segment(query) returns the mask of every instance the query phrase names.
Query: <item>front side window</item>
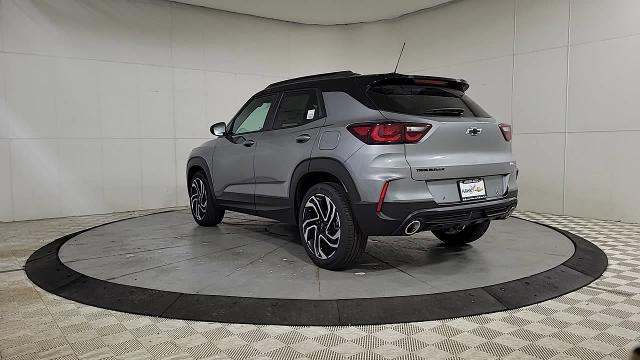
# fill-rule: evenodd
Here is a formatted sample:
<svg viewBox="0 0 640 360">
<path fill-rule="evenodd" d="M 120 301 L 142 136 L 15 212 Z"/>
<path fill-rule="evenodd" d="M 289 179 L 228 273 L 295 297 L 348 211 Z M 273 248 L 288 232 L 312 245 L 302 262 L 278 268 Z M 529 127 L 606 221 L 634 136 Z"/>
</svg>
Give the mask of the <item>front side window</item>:
<svg viewBox="0 0 640 360">
<path fill-rule="evenodd" d="M 284 94 L 280 103 L 273 128 L 278 129 L 292 127 L 301 125 L 315 120 L 320 117 L 320 111 L 317 94 L 315 90 L 306 90 L 302 91 L 289 92 Z"/>
<path fill-rule="evenodd" d="M 236 135 L 259 131 L 263 129 L 265 123 L 271 107 L 275 99 L 275 95 L 265 97 L 257 98 L 253 100 L 248 104 L 245 107 L 238 115 L 233 122 L 232 134 Z"/>
</svg>

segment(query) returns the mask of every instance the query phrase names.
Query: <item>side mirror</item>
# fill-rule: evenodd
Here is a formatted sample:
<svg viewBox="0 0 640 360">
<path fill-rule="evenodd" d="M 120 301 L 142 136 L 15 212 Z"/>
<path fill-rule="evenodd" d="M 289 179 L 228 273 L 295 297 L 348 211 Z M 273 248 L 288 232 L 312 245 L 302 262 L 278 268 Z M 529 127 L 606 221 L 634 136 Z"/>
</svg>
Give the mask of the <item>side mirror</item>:
<svg viewBox="0 0 640 360">
<path fill-rule="evenodd" d="M 220 122 L 213 124 L 210 128 L 210 130 L 213 135 L 221 137 L 222 136 L 226 135 L 226 123 L 222 122 Z"/>
</svg>

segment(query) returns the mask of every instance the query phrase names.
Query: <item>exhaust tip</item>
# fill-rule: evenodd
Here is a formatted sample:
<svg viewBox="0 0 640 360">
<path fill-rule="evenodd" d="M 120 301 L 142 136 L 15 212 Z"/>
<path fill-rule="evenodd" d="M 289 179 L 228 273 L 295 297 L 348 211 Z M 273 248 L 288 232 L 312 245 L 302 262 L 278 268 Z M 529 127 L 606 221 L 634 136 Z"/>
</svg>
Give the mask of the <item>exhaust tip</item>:
<svg viewBox="0 0 640 360">
<path fill-rule="evenodd" d="M 415 233 L 419 230 L 421 226 L 421 222 L 418 220 L 413 220 L 406 226 L 405 230 L 405 234 L 410 235 L 416 234 Z"/>
</svg>

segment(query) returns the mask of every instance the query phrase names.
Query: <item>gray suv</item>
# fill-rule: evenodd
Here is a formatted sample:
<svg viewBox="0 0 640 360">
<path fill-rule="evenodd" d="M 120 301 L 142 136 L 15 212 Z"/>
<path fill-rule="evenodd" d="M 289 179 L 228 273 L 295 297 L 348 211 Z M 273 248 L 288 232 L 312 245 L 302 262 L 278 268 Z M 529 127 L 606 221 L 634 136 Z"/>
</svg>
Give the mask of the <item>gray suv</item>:
<svg viewBox="0 0 640 360">
<path fill-rule="evenodd" d="M 217 137 L 192 150 L 187 165 L 187 176 L 191 211 L 196 222 L 204 227 L 220 224 L 226 209 L 296 224 L 305 249 L 313 262 L 326 269 L 342 269 L 354 264 L 365 248 L 368 235 L 408 235 L 428 230 L 447 245 L 458 246 L 477 240 L 487 231 L 491 220 L 506 219 L 517 205 L 517 168 L 511 152 L 511 126 L 494 120 L 465 94 L 469 84 L 464 80 L 436 77 L 403 75 L 398 73 L 366 75 L 345 71 L 297 78 L 272 84 L 250 98 L 228 125 L 216 122 L 210 130 Z"/>
</svg>

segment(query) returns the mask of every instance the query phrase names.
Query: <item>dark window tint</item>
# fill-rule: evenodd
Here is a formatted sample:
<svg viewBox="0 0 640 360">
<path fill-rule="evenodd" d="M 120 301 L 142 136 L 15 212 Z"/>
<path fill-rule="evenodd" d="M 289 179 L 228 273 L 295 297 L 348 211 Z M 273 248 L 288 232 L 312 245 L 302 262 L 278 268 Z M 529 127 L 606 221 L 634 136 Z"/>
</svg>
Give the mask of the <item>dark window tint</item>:
<svg viewBox="0 0 640 360">
<path fill-rule="evenodd" d="M 424 115 L 439 109 L 460 109 L 463 111 L 461 116 L 470 117 L 490 117 L 487 113 L 474 102 L 460 91 L 450 89 L 408 84 L 400 85 L 384 85 L 371 87 L 366 93 L 380 110 L 392 112 L 416 115 Z"/>
<path fill-rule="evenodd" d="M 249 102 L 237 116 L 234 120 L 232 132 L 234 134 L 240 134 L 253 132 L 262 130 L 263 128 L 271 107 L 275 99 L 275 95 L 255 99 Z"/>
<path fill-rule="evenodd" d="M 274 126 L 275 129 L 298 126 L 312 121 L 318 119 L 320 116 L 320 110 L 316 91 L 312 90 L 298 91 L 284 93 L 278 109 Z"/>
</svg>

